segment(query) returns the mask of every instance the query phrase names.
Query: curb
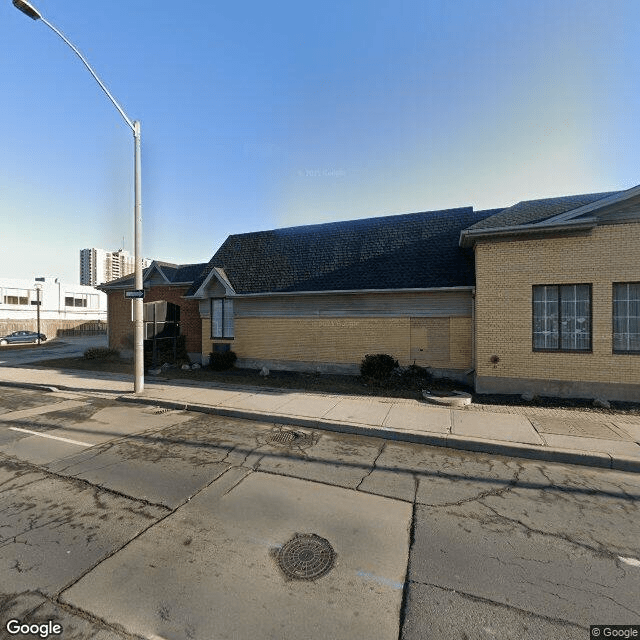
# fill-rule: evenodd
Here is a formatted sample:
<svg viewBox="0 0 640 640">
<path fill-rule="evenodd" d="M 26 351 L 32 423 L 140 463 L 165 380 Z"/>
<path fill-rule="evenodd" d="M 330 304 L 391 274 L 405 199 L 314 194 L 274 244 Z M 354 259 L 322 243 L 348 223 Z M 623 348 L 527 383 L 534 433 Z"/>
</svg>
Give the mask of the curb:
<svg viewBox="0 0 640 640">
<path fill-rule="evenodd" d="M 13 382 L 9 381 L 0 381 L 0 386 L 4 387 L 15 388 L 19 388 L 31 390 L 36 390 L 50 392 L 55 392 L 63 390 L 72 390 L 71 388 L 67 388 L 63 386 L 57 386 L 45 385 L 34 383 Z"/>
<path fill-rule="evenodd" d="M 192 411 L 228 417 L 258 421 L 275 422 L 281 424 L 385 439 L 393 441 L 406 442 L 484 453 L 552 462 L 610 469 L 636 473 L 640 473 L 640 459 L 626 456 L 613 456 L 608 453 L 566 449 L 555 449 L 521 443 L 507 443 L 500 441 L 453 435 L 425 434 L 407 431 L 392 430 L 384 427 L 374 427 L 351 423 L 282 415 L 192 403 L 183 403 L 165 400 L 121 395 L 116 400 L 137 404 L 152 405 L 168 409 Z"/>
<path fill-rule="evenodd" d="M 566 449 L 555 449 L 521 443 L 515 443 L 446 434 L 406 432 L 380 427 L 367 426 L 355 423 L 337 422 L 319 419 L 289 416 L 191 403 L 183 403 L 151 398 L 144 398 L 115 392 L 98 392 L 107 393 L 111 398 L 114 394 L 118 401 L 155 406 L 177 410 L 187 410 L 233 418 L 272 422 L 289 425 L 384 439 L 394 441 L 442 447 L 475 452 L 560 463 L 603 468 L 632 473 L 640 473 L 640 458 L 605 453 Z M 85 393 L 95 393 L 95 391 L 64 385 L 45 385 L 36 383 L 0 381 L 0 387 L 20 388 L 48 392 L 67 391 Z"/>
</svg>

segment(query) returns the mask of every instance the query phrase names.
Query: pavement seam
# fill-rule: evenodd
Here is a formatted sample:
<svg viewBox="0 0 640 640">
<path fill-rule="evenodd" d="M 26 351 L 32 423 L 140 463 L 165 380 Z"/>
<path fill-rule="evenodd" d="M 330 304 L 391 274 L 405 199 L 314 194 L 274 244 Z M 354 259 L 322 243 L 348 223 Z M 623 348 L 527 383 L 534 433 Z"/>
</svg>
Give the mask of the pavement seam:
<svg viewBox="0 0 640 640">
<path fill-rule="evenodd" d="M 48 601 L 50 598 L 38 590 L 25 590 L 19 593 L 11 594 L 3 594 L 3 596 L 6 596 L 6 599 L 1 603 L 3 607 L 7 605 L 11 600 L 11 599 L 32 594 L 34 594 Z M 45 603 L 42 602 L 29 609 L 22 613 L 22 617 L 26 617 L 30 615 Z"/>
<path fill-rule="evenodd" d="M 61 474 L 50 470 L 43 466 L 42 467 L 30 462 L 7 456 L 0 452 L 0 458 L 27 468 L 29 470 L 41 473 L 55 478 L 73 483 L 80 484 L 85 488 L 99 489 L 111 495 L 141 503 L 147 506 L 165 509 L 171 508 L 161 503 L 154 503 L 143 498 L 139 498 L 125 494 L 116 490 L 93 483 L 79 477 Z M 40 479 L 33 482 L 41 481 Z"/>
<path fill-rule="evenodd" d="M 560 624 L 564 626 L 569 625 L 588 631 L 589 627 L 567 620 L 561 618 L 557 618 L 534 612 L 509 604 L 489 599 L 485 597 L 436 584 L 410 579 L 408 579 L 409 584 L 414 585 L 412 584 L 435 588 L 447 592 L 452 593 L 471 600 L 484 604 L 488 604 L 509 610 L 518 612 L 527 616 L 535 617 L 555 624 Z"/>
<path fill-rule="evenodd" d="M 227 471 L 234 468 L 243 469 L 247 469 L 247 473 L 242 477 L 235 483 L 224 492 L 221 497 L 226 495 L 229 493 L 241 483 L 250 475 L 254 472 L 252 469 L 248 469 L 242 465 L 239 465 L 230 467 Z"/>
<path fill-rule="evenodd" d="M 380 423 L 379 427 L 385 428 L 385 425 L 391 411 L 394 405 L 394 403 L 389 403 L 389 407 L 384 417 Z M 325 415 L 321 416 L 324 417 L 324 416 Z"/>
<path fill-rule="evenodd" d="M 356 487 L 334 482 L 330 482 L 317 479 L 313 479 L 302 477 L 287 472 L 263 469 L 258 469 L 259 473 L 276 476 L 296 479 L 316 484 L 353 491 L 356 491 Z M 366 491 L 361 491 L 358 493 L 365 493 L 369 495 L 375 495 L 380 497 L 387 498 L 404 502 L 408 502 L 410 501 Z"/>
<path fill-rule="evenodd" d="M 419 484 L 419 478 L 413 473 L 414 483 L 414 495 L 412 503 L 412 511 L 409 529 L 409 538 L 407 548 L 407 554 L 406 569 L 403 582 L 403 590 L 399 614 L 398 635 L 398 640 L 402 640 L 403 636 L 403 628 L 406 620 L 408 605 L 408 593 L 410 581 L 409 575 L 410 571 L 411 551 L 414 545 L 415 540 L 417 501 L 416 503 Z"/>
<path fill-rule="evenodd" d="M 127 640 L 147 640 L 144 636 L 129 633 L 121 625 L 108 622 L 104 619 L 90 612 L 65 602 L 61 601 L 56 597 L 50 596 L 39 591 L 26 592 L 29 593 L 35 593 L 46 600 L 38 605 L 23 617 L 26 617 L 35 613 L 47 603 L 47 602 L 59 608 L 68 613 L 97 625 L 102 628 L 117 634 Z"/>
<path fill-rule="evenodd" d="M 164 505 L 160 505 L 168 512 L 150 524 L 118 548 L 114 550 L 98 561 L 90 568 L 77 577 L 58 591 L 56 595 L 56 599 L 60 598 L 64 592 L 69 590 L 83 578 L 102 564 L 134 542 L 152 528 L 163 521 L 176 513 L 176 511 L 188 503 L 192 498 L 215 482 L 224 475 L 227 471 L 234 467 L 229 467 L 220 473 L 212 480 L 172 509 Z M 141 501 L 138 499 L 125 496 L 132 500 Z M 96 484 L 92 486 L 99 488 Z"/>
<path fill-rule="evenodd" d="M 567 449 L 555 449 L 545 445 L 532 445 L 524 443 L 494 440 L 456 435 L 451 433 L 453 417 L 451 417 L 450 433 L 440 434 L 429 432 L 422 433 L 397 431 L 369 425 L 335 422 L 320 418 L 305 418 L 288 415 L 281 415 L 217 406 L 184 403 L 153 398 L 142 398 L 119 395 L 117 401 L 152 405 L 248 420 L 271 422 L 349 434 L 381 438 L 388 440 L 442 447 L 488 454 L 539 460 L 549 462 L 619 470 L 640 473 L 640 459 L 613 456 L 605 452 L 595 452 Z"/>
</svg>

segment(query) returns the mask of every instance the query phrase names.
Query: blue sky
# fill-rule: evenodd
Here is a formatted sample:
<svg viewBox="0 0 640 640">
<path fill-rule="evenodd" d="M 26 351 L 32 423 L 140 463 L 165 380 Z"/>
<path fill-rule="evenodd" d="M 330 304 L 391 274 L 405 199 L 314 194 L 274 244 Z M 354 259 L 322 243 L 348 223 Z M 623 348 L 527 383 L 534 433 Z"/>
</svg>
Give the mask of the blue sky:
<svg viewBox="0 0 640 640">
<path fill-rule="evenodd" d="M 532 198 L 625 189 L 640 183 L 640 3 L 635 0 L 475 0 L 256 2 L 135 0 L 100 2 L 34 0 L 34 5 L 79 48 L 132 120 L 142 121 L 143 255 L 181 263 L 207 261 L 229 234 L 303 224 L 457 207 L 493 208 Z M 0 277 L 28 278 L 50 274 L 77 283 L 80 248 L 93 247 L 133 249 L 133 139 L 129 128 L 72 51 L 42 23 L 29 20 L 7 0 L 0 0 L 0 205 L 1 232 Z"/>
</svg>

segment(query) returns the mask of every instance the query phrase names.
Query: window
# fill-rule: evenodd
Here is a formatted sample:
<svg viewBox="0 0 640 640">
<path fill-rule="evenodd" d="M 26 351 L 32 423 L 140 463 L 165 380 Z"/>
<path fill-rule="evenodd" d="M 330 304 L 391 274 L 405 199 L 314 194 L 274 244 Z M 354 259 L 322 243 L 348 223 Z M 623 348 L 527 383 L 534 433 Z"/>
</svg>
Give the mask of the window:
<svg viewBox="0 0 640 640">
<path fill-rule="evenodd" d="M 613 353 L 640 353 L 640 282 L 634 283 L 613 283 Z"/>
<path fill-rule="evenodd" d="M 13 305 L 29 305 L 30 291 L 27 289 L 15 289 L 5 288 L 3 291 L 3 303 Z"/>
<path fill-rule="evenodd" d="M 87 294 L 71 294 L 65 297 L 65 306 L 70 307 L 76 307 L 87 308 Z"/>
<path fill-rule="evenodd" d="M 234 338 L 233 301 L 225 298 L 212 299 L 211 304 L 211 338 Z"/>
<path fill-rule="evenodd" d="M 591 351 L 591 284 L 573 284 L 569 285 L 533 285 L 533 351 Z"/>
</svg>

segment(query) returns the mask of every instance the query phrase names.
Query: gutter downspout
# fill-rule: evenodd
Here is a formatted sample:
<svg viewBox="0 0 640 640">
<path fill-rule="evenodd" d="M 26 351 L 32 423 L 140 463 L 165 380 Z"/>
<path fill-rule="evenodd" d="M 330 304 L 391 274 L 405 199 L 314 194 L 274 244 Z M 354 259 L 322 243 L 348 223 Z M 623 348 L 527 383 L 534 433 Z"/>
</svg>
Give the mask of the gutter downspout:
<svg viewBox="0 0 640 640">
<path fill-rule="evenodd" d="M 477 376 L 476 365 L 477 360 L 476 353 L 476 291 L 474 286 L 472 293 L 472 328 L 471 341 L 472 361 L 471 365 L 473 370 L 473 386 L 475 391 L 476 385 L 476 380 Z"/>
</svg>

